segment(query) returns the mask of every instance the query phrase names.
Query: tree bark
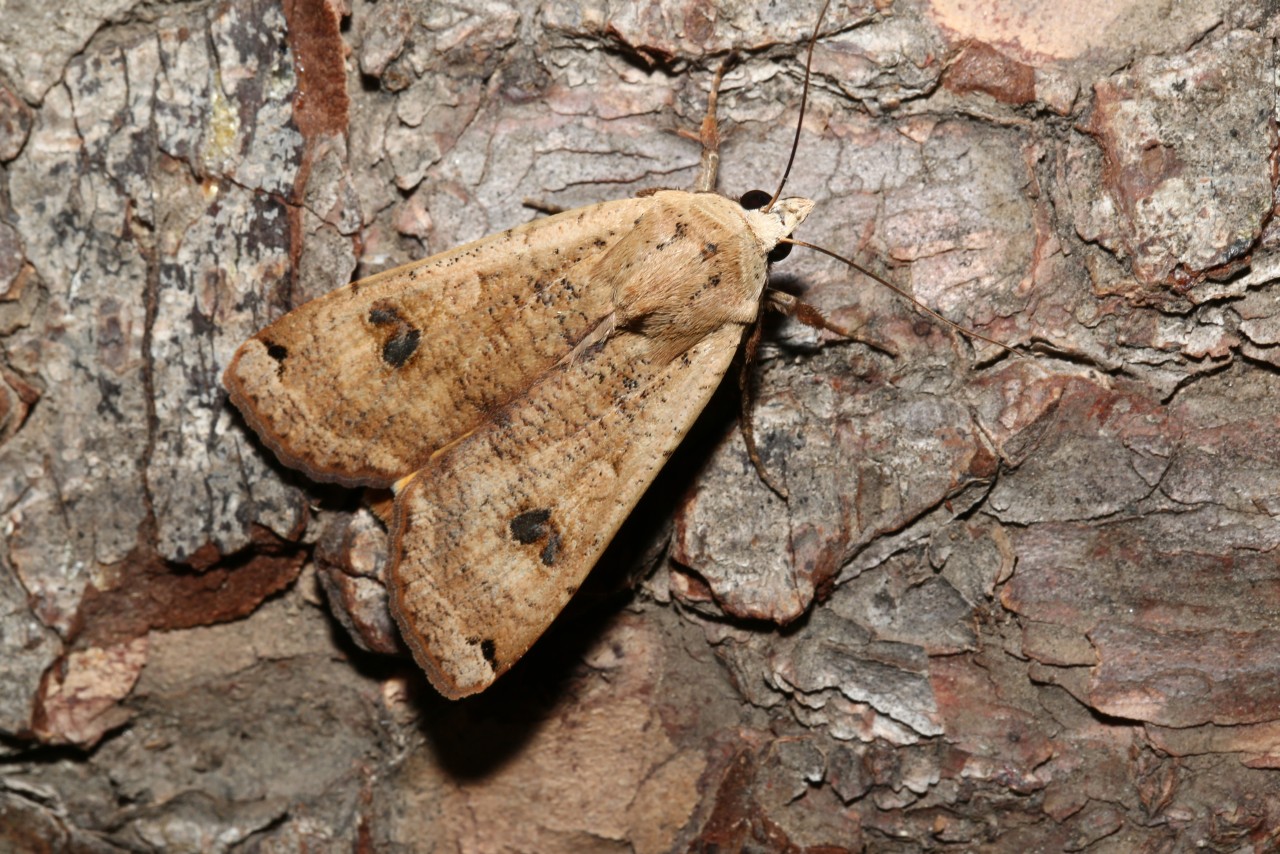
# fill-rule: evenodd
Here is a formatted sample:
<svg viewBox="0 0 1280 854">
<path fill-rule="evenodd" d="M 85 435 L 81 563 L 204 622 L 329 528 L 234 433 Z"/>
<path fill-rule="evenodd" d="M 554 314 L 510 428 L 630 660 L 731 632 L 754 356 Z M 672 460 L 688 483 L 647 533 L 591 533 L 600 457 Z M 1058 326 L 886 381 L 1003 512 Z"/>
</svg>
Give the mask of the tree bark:
<svg viewBox="0 0 1280 854">
<path fill-rule="evenodd" d="M 799 116 L 805 52 L 821 4 L 477 2 L 229 0 L 191 5 L 10 3 L 0 21 L 0 745 L 0 846 L 24 850 L 788 851 L 1271 850 L 1280 842 L 1280 384 L 1274 11 L 1246 2 L 1094 4 L 833 3 L 814 49 L 812 86 L 787 191 L 818 203 L 799 237 L 858 259 L 955 323 L 1018 352 L 954 331 L 835 260 L 797 248 L 772 279 L 858 335 L 853 343 L 787 319 L 771 323 L 752 381 L 754 431 L 784 501 L 753 470 L 735 424 L 737 390 L 728 382 L 563 616 L 519 665 L 485 694 L 455 704 L 437 697 L 403 651 L 385 607 L 386 529 L 358 492 L 313 483 L 280 465 L 229 404 L 219 377 L 239 343 L 291 307 L 355 279 L 529 220 L 528 199 L 567 208 L 693 182 L 700 150 L 680 132 L 698 129 L 714 69 L 736 51 L 720 100 L 723 194 L 777 187 Z"/>
</svg>

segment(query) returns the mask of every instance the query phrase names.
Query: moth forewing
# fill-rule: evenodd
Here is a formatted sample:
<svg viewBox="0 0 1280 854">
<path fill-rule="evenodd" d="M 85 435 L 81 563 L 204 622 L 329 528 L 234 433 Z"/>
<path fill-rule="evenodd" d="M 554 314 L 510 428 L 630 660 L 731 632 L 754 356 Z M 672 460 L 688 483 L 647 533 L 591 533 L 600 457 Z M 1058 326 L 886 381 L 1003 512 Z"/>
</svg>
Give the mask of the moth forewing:
<svg viewBox="0 0 1280 854">
<path fill-rule="evenodd" d="M 751 210 L 713 193 L 663 191 L 639 198 L 599 204 L 542 219 L 338 289 L 281 317 L 241 346 L 223 377 L 232 400 L 282 461 L 322 480 L 397 488 L 389 576 L 393 612 L 418 662 L 441 693 L 456 698 L 482 690 L 520 658 L 559 613 L 709 399 L 762 306 L 769 252 L 809 214 L 812 201 L 786 198 L 764 210 Z"/>
<path fill-rule="evenodd" d="M 765 256 L 779 237 L 801 221 L 812 205 L 796 199 L 768 214 L 744 210 L 720 196 L 671 192 L 655 194 L 653 206 L 624 239 L 599 259 L 600 285 L 615 294 L 614 327 L 599 343 L 556 367 L 478 428 L 439 453 L 406 486 L 398 497 L 391 566 L 393 612 L 419 663 L 440 693 L 456 698 L 483 690 L 520 658 L 560 612 L 705 405 L 734 356 L 746 327 L 757 317 L 766 274 Z"/>
<path fill-rule="evenodd" d="M 422 467 L 436 449 L 477 426 L 490 410 L 518 395 L 612 310 L 612 296 L 604 289 L 589 286 L 598 259 L 620 240 L 652 204 L 649 199 L 626 199 L 544 218 L 351 284 L 300 306 L 254 335 L 238 349 L 223 377 L 232 399 L 248 422 L 285 464 L 303 471 L 316 480 L 384 487 Z"/>
<path fill-rule="evenodd" d="M 658 343 L 636 333 L 620 332 L 587 356 L 555 370 L 490 422 L 446 451 L 415 476 L 397 500 L 391 562 L 392 611 L 420 666 L 440 693 L 455 699 L 484 690 L 528 650 L 569 600 L 714 391 L 742 339 L 740 326 L 724 325 L 672 360 L 658 356 Z"/>
</svg>

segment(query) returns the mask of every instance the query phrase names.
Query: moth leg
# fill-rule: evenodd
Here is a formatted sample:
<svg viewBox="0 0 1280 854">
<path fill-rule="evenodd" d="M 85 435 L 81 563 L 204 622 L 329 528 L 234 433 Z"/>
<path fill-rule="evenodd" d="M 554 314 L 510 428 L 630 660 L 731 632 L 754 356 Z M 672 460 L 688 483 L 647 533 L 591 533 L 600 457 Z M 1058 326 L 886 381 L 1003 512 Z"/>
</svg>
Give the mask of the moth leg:
<svg viewBox="0 0 1280 854">
<path fill-rule="evenodd" d="M 899 354 L 885 343 L 859 336 L 855 332 L 831 322 L 822 313 L 812 306 L 783 291 L 770 290 L 766 292 L 766 307 L 785 315 L 794 317 L 802 323 L 813 328 L 829 331 L 843 338 L 863 344 L 888 356 L 896 358 Z"/>
<path fill-rule="evenodd" d="M 784 501 L 789 500 L 789 491 L 769 473 L 759 453 L 755 438 L 751 406 L 751 369 L 754 364 L 758 346 L 762 336 L 763 324 L 758 318 L 753 324 L 744 346 L 740 377 L 741 411 L 739 424 L 748 456 L 762 481 Z"/>
<path fill-rule="evenodd" d="M 695 139 L 702 145 L 702 151 L 698 176 L 693 187 L 693 192 L 713 192 L 715 189 L 720 157 L 719 148 L 721 140 L 716 116 L 719 90 L 725 74 L 737 60 L 736 54 L 729 53 L 721 62 L 712 79 L 707 104 L 707 110 L 697 135 L 682 131 L 682 135 Z"/>
</svg>

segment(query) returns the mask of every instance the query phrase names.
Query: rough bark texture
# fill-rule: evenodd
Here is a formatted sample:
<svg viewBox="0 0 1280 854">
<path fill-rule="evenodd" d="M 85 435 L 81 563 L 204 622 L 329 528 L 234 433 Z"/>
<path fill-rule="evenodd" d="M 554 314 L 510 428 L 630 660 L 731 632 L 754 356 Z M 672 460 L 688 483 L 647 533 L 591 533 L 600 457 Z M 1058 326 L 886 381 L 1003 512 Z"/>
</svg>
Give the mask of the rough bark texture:
<svg viewBox="0 0 1280 854">
<path fill-rule="evenodd" d="M 722 95 L 724 193 L 774 188 L 797 118 L 804 47 L 820 3 L 354 1 L 349 9 L 300 0 L 228 0 L 172 5 L 9 2 L 0 20 L 0 850 L 640 851 L 701 850 L 1269 851 L 1280 845 L 1280 238 L 1272 222 L 1277 180 L 1275 16 L 1263 3 L 840 2 L 828 13 L 790 191 L 819 202 L 801 236 L 873 265 L 954 321 L 1034 355 L 1024 359 L 957 335 L 831 260 L 796 250 L 775 279 L 893 355 L 777 322 L 755 373 L 755 426 L 768 466 L 791 491 L 784 503 L 756 477 L 734 426 L 734 390 L 713 405 L 567 613 L 519 666 L 483 697 L 451 704 L 434 695 L 399 647 L 379 582 L 386 532 L 355 492 L 310 484 L 274 461 L 228 405 L 218 377 L 238 342 L 289 307 L 347 281 L 526 220 L 525 198 L 568 207 L 692 181 L 699 151 L 675 130 L 697 128 L 712 71 L 729 50 L 741 54 Z"/>
</svg>

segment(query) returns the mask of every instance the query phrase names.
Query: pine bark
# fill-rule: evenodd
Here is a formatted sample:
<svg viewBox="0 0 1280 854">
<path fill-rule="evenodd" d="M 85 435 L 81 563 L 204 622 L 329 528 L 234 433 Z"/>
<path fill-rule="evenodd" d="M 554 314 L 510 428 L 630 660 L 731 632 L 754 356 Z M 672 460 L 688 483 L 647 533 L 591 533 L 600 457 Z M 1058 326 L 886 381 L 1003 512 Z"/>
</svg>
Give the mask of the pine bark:
<svg viewBox="0 0 1280 854">
<path fill-rule="evenodd" d="M 693 181 L 700 154 L 694 141 L 713 71 L 730 51 L 739 55 L 721 93 L 722 193 L 775 189 L 799 118 L 805 50 L 821 4 L 476 2 L 237 0 L 158 6 L 119 2 L 6 5 L 0 28 L 0 847 L 21 850 L 783 851 L 1272 850 L 1280 838 L 1280 381 L 1274 13 L 1253 2 L 998 6 L 980 15 L 952 2 L 834 3 L 813 54 L 813 84 L 788 191 L 818 202 L 800 236 L 864 263 L 955 323 L 1019 352 L 955 332 L 836 261 L 797 248 L 773 279 L 858 335 L 851 343 L 787 319 L 771 322 L 751 383 L 755 436 L 788 501 L 769 490 L 746 459 L 732 377 L 567 611 L 522 663 L 483 696 L 454 704 L 435 696 L 398 643 L 381 584 L 387 531 L 359 492 L 311 483 L 280 465 L 229 405 L 219 377 L 239 342 L 293 305 L 355 279 L 536 217 L 525 200 L 567 208 Z"/>
</svg>

